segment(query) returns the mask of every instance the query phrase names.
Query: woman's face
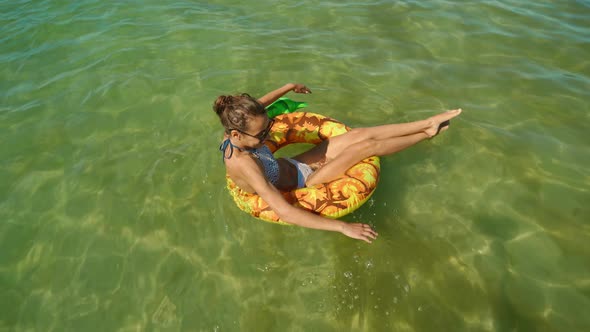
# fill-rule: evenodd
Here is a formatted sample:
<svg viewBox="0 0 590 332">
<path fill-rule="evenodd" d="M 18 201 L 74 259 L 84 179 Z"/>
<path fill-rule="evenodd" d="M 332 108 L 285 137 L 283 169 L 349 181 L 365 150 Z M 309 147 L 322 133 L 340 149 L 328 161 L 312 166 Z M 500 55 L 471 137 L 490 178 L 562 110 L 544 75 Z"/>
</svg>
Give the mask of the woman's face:
<svg viewBox="0 0 590 332">
<path fill-rule="evenodd" d="M 249 129 L 245 131 L 235 130 L 242 134 L 242 138 L 241 138 L 245 145 L 253 148 L 257 148 L 263 145 L 269 134 L 275 119 L 270 119 L 265 115 L 262 115 L 251 118 L 248 124 Z"/>
</svg>

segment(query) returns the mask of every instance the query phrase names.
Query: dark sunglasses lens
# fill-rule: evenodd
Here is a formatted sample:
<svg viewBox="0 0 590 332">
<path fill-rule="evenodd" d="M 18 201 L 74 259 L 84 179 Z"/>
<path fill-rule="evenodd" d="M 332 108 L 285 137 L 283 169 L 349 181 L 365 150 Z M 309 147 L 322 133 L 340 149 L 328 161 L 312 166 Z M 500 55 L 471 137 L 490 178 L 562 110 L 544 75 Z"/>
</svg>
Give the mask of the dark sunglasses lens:
<svg viewBox="0 0 590 332">
<path fill-rule="evenodd" d="M 264 140 L 268 135 L 270 132 L 270 130 L 265 130 L 265 131 L 259 134 L 257 138 L 260 140 Z"/>
<path fill-rule="evenodd" d="M 264 131 L 259 134 L 257 138 L 260 140 L 264 140 L 269 134 L 272 127 L 274 123 L 274 119 L 271 119 L 267 127 Z"/>
</svg>

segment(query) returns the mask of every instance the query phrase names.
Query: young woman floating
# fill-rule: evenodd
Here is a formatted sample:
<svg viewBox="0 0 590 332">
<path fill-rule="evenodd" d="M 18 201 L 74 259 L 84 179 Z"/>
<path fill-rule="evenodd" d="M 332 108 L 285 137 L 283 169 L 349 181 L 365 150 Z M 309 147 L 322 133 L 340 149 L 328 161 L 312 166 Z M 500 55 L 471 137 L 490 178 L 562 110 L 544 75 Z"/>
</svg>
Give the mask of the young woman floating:
<svg viewBox="0 0 590 332">
<path fill-rule="evenodd" d="M 326 218 L 294 206 L 287 202 L 281 192 L 328 182 L 340 177 L 351 167 L 360 161 L 372 156 L 385 156 L 405 149 L 427 138 L 431 138 L 448 129 L 449 121 L 461 113 L 461 109 L 447 111 L 423 120 L 414 122 L 353 129 L 341 135 L 329 138 L 305 152 L 291 158 L 275 158 L 269 149 L 264 143 L 270 133 L 274 120 L 268 117 L 266 107 L 290 91 L 307 94 L 312 92 L 305 85 L 289 83 L 256 99 L 247 94 L 228 96 L 218 96 L 213 107 L 225 129 L 224 140 L 220 148 L 228 175 L 238 187 L 247 192 L 258 194 L 284 222 L 308 228 L 341 232 L 344 235 L 370 243 L 379 235 L 366 223 L 350 223 Z"/>
</svg>

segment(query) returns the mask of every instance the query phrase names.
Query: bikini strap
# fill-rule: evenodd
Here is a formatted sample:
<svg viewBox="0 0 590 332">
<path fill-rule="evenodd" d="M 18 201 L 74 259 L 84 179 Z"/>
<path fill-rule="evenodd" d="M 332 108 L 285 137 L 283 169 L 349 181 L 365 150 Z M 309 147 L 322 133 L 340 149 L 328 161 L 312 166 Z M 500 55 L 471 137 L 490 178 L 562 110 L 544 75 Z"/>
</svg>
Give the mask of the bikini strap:
<svg viewBox="0 0 590 332">
<path fill-rule="evenodd" d="M 233 156 L 234 150 L 234 148 L 240 151 L 244 150 L 232 144 L 229 138 L 222 142 L 219 148 L 219 149 L 222 153 L 222 161 L 225 159 L 229 159 Z M 229 146 L 230 150 L 229 155 L 228 157 L 226 151 Z"/>
</svg>

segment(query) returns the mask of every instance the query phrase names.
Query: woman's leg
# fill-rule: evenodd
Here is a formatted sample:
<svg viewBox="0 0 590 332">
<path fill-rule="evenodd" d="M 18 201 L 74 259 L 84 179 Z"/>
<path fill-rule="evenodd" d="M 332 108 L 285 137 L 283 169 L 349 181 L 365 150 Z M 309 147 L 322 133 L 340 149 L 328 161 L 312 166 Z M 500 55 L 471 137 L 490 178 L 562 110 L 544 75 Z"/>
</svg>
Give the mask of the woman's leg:
<svg viewBox="0 0 590 332">
<path fill-rule="evenodd" d="M 399 137 L 423 132 L 431 137 L 436 135 L 440 124 L 458 115 L 462 111 L 459 109 L 457 110 L 450 110 L 431 117 L 427 119 L 408 123 L 390 124 L 376 126 L 363 128 L 353 129 L 350 136 L 353 136 L 355 130 L 357 135 L 356 142 L 365 139 L 375 139 L 380 140 L 395 137 Z"/>
<path fill-rule="evenodd" d="M 411 135 L 389 138 L 381 140 L 375 140 L 371 139 L 362 141 L 349 146 L 346 152 L 342 153 L 310 175 L 306 182 L 306 186 L 312 186 L 316 184 L 325 183 L 335 179 L 339 177 L 355 164 L 364 159 L 373 156 L 382 156 L 395 153 L 411 146 L 429 137 L 426 133 L 417 133 Z M 441 131 L 446 130 L 447 126 L 441 129 Z"/>
<path fill-rule="evenodd" d="M 455 117 L 461 113 L 461 109 L 443 112 L 428 119 L 414 122 L 399 124 L 391 124 L 372 127 L 354 129 L 344 134 L 332 138 L 319 144 L 315 147 L 293 158 L 310 165 L 317 164 L 323 164 L 334 159 L 345 151 L 354 144 L 368 140 L 385 140 L 391 138 L 402 137 L 419 133 L 423 133 L 428 137 L 433 137 L 438 133 L 440 124 Z"/>
</svg>

